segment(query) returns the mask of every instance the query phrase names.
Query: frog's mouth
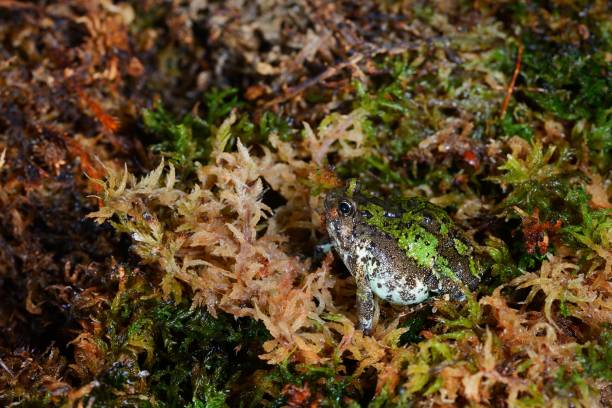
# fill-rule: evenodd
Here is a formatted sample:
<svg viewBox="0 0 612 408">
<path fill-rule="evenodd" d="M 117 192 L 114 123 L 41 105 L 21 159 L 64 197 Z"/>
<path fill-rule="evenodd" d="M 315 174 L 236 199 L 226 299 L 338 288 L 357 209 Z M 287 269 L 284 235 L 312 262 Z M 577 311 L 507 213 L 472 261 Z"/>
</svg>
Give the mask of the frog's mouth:
<svg viewBox="0 0 612 408">
<path fill-rule="evenodd" d="M 334 208 L 330 211 L 326 213 L 326 228 L 329 236 L 337 247 L 339 243 L 339 222 L 337 212 Z"/>
<path fill-rule="evenodd" d="M 340 223 L 338 217 L 337 211 L 333 207 L 331 210 L 326 212 L 326 229 L 330 238 L 333 242 L 336 247 L 338 247 L 340 242 L 339 235 Z"/>
<path fill-rule="evenodd" d="M 327 232 L 332 242 L 336 249 L 342 252 L 345 252 L 350 250 L 353 238 L 351 223 L 342 222 L 342 219 L 338 215 L 336 210 L 332 209 L 328 214 L 326 225 Z"/>
</svg>

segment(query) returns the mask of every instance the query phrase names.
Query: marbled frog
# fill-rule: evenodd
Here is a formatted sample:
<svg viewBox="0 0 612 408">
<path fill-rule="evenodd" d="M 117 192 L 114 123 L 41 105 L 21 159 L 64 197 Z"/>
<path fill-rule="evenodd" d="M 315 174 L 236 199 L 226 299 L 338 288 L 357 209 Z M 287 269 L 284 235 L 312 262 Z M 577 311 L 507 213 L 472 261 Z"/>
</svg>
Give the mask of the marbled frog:
<svg viewBox="0 0 612 408">
<path fill-rule="evenodd" d="M 479 264 L 471 242 L 443 209 L 421 198 L 415 197 L 396 202 L 386 202 L 360 191 L 357 180 L 350 180 L 346 188 L 335 189 L 327 193 L 325 201 L 326 226 L 333 245 L 347 267 L 356 280 L 357 288 L 357 305 L 360 328 L 366 333 L 371 333 L 376 304 L 375 296 L 391 303 L 401 305 L 417 304 L 436 296 L 448 294 L 451 299 L 461 300 L 465 298 L 463 287 L 474 289 L 479 281 Z"/>
</svg>

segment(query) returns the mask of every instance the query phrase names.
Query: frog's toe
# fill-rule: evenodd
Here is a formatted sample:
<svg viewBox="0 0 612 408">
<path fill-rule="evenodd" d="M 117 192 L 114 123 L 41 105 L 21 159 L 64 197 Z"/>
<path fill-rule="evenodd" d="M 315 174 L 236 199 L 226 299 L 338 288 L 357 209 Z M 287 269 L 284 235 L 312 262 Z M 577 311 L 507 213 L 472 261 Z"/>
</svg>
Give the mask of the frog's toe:
<svg viewBox="0 0 612 408">
<path fill-rule="evenodd" d="M 460 289 L 456 289 L 449 293 L 451 299 L 454 301 L 464 302 L 466 299 L 466 295 L 464 291 Z"/>
</svg>

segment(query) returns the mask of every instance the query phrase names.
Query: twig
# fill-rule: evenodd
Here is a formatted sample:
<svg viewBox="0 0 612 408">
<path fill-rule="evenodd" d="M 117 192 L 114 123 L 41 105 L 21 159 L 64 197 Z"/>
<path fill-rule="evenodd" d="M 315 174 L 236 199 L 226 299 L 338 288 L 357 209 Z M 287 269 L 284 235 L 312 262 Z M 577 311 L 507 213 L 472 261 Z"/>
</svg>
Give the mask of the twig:
<svg viewBox="0 0 612 408">
<path fill-rule="evenodd" d="M 10 369 L 4 362 L 0 357 L 0 367 L 2 367 L 13 379 L 15 376 L 14 374 Z"/>
<path fill-rule="evenodd" d="M 16 10 L 36 10 L 40 9 L 40 7 L 36 5 L 26 3 L 18 1 L 12 0 L 0 0 L 0 8 L 4 8 Z"/>
<path fill-rule="evenodd" d="M 341 62 L 329 67 L 324 71 L 314 77 L 310 78 L 295 86 L 290 88 L 283 94 L 265 103 L 263 107 L 270 107 L 289 100 L 303 92 L 307 89 L 324 81 L 328 78 L 334 76 L 341 70 L 347 67 L 352 66 L 356 67 L 356 64 L 365 58 L 373 58 L 378 55 L 382 54 L 395 55 L 411 50 L 417 49 L 423 45 L 424 41 L 412 41 L 398 44 L 392 47 L 375 47 L 367 51 L 355 54 L 347 61 Z M 432 43 L 436 41 L 444 40 L 444 37 L 440 36 L 427 41 L 427 43 Z"/>
<path fill-rule="evenodd" d="M 99 103 L 91 97 L 86 94 L 77 84 L 74 89 L 79 97 L 80 97 L 82 102 L 93 112 L 95 116 L 105 129 L 112 133 L 116 133 L 120 126 L 119 120 L 113 116 L 107 113 Z"/>
<path fill-rule="evenodd" d="M 516 80 L 520 71 L 521 63 L 522 62 L 523 46 L 519 43 L 517 58 L 512 78 L 508 86 L 504 100 L 502 106 L 500 116 L 502 120 L 505 116 L 514 88 Z"/>
<path fill-rule="evenodd" d="M 284 94 L 264 104 L 267 107 L 273 106 L 286 101 L 294 97 L 312 86 L 317 84 L 334 75 L 344 68 L 351 65 L 355 64 L 363 58 L 363 55 L 357 55 L 349 60 L 335 65 L 328 68 L 320 74 L 303 82 L 296 86 L 291 88 Z"/>
</svg>

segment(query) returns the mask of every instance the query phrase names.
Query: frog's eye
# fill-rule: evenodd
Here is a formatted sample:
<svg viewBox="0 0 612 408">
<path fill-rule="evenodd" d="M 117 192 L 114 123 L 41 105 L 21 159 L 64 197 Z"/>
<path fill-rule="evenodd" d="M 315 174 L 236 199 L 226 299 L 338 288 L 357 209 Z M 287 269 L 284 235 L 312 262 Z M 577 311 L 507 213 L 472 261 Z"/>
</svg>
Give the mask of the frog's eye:
<svg viewBox="0 0 612 408">
<path fill-rule="evenodd" d="M 342 200 L 339 204 L 338 208 L 341 214 L 345 216 L 350 216 L 354 211 L 354 209 L 353 204 L 346 200 Z"/>
</svg>

